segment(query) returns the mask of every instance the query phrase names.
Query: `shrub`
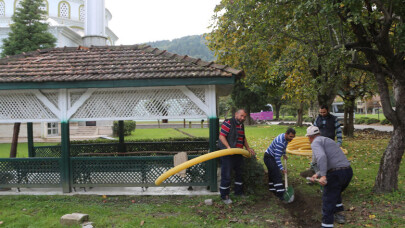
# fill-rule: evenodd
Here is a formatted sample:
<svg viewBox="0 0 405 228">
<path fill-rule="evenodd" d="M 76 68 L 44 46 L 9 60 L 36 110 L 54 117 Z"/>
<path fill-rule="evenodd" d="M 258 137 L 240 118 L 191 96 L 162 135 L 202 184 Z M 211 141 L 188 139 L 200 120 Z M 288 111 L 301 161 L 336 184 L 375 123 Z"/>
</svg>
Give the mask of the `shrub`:
<svg viewBox="0 0 405 228">
<path fill-rule="evenodd" d="M 379 123 L 380 121 L 378 119 L 374 118 L 370 118 L 366 120 L 365 123 L 368 124 Z"/>
<path fill-rule="evenodd" d="M 383 125 L 391 125 L 391 122 L 389 120 L 385 119 L 383 119 L 383 121 L 382 119 L 380 123 Z"/>
<path fill-rule="evenodd" d="M 294 121 L 298 120 L 294 117 L 290 116 L 285 116 L 287 117 L 282 118 L 282 120 L 287 121 Z"/>
<path fill-rule="evenodd" d="M 355 121 L 356 124 L 362 124 L 367 123 L 367 120 L 371 118 L 367 117 L 359 117 L 361 118 L 356 118 Z"/>
<path fill-rule="evenodd" d="M 125 121 L 124 122 L 124 136 L 128 136 L 132 134 L 130 133 L 136 129 L 136 123 L 135 121 L 127 120 Z M 113 134 L 114 136 L 118 136 L 119 125 L 119 121 L 114 121 L 113 124 Z"/>
<path fill-rule="evenodd" d="M 312 117 L 310 117 L 306 116 L 305 118 L 304 116 L 304 122 L 309 122 L 313 123 L 313 121 L 314 121 Z"/>
<path fill-rule="evenodd" d="M 268 180 L 265 180 L 265 171 L 263 166 L 257 159 L 257 157 L 252 157 L 248 159 L 245 159 L 244 163 L 243 182 L 244 191 L 245 193 L 250 195 L 257 194 L 264 189 L 267 189 L 265 184 L 263 184 L 268 182 Z"/>
</svg>

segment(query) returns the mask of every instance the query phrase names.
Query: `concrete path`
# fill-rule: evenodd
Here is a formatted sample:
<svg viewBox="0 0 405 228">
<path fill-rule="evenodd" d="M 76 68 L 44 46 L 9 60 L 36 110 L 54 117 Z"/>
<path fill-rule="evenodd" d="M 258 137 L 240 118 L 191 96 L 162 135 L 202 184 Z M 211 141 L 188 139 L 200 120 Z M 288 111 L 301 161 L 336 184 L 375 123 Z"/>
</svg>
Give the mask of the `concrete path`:
<svg viewBox="0 0 405 228">
<path fill-rule="evenodd" d="M 356 125 L 355 123 L 354 128 L 357 129 L 362 129 L 371 128 L 379 131 L 383 131 L 392 132 L 393 130 L 393 126 L 391 125 L 386 125 L 388 126 L 382 125 Z M 288 123 L 295 123 L 295 121 L 268 121 L 270 122 L 266 122 L 270 125 L 277 125 L 281 122 Z M 309 122 L 304 122 L 304 124 L 312 124 Z"/>
<path fill-rule="evenodd" d="M 195 195 L 218 195 L 219 197 L 219 192 L 212 192 L 204 186 L 193 186 L 193 190 L 188 190 L 188 187 L 151 187 L 147 188 L 135 187 L 101 187 L 87 188 L 84 190 L 83 188 L 77 189 L 69 193 L 63 193 L 61 188 L 21 188 L 19 193 L 16 188 L 6 191 L 0 191 L 0 196 L 5 195 L 134 195 L 140 196 L 155 195 L 186 195 L 190 196 Z"/>
</svg>

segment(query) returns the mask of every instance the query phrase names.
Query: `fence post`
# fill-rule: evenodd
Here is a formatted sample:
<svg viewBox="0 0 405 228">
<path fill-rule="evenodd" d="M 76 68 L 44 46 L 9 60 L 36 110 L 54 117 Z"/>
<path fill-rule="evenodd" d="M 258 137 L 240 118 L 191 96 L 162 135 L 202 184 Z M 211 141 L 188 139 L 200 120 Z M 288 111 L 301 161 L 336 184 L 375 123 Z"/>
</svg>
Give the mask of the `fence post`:
<svg viewBox="0 0 405 228">
<path fill-rule="evenodd" d="M 28 122 L 27 125 L 27 133 L 28 149 L 28 157 L 35 157 L 34 150 L 33 133 L 33 124 L 32 122 Z"/>
<path fill-rule="evenodd" d="M 117 152 L 126 152 L 126 149 L 124 139 L 124 122 L 123 120 L 119 120 L 118 123 L 118 125 L 119 129 L 118 127 L 119 143 L 118 149 L 119 151 Z"/>
<path fill-rule="evenodd" d="M 62 151 L 61 158 L 61 163 L 60 161 L 61 167 L 61 177 L 62 187 L 63 193 L 67 193 L 71 192 L 70 170 L 70 149 L 69 128 L 69 121 L 67 121 L 61 123 L 61 153 Z"/>
<path fill-rule="evenodd" d="M 213 152 L 217 150 L 217 145 L 216 145 L 218 138 L 219 122 L 219 118 L 215 117 L 211 118 L 209 118 L 209 140 L 210 152 Z M 217 159 L 213 159 L 208 162 L 208 177 L 210 181 L 210 188 L 211 192 L 215 192 L 218 191 L 217 174 Z"/>
</svg>

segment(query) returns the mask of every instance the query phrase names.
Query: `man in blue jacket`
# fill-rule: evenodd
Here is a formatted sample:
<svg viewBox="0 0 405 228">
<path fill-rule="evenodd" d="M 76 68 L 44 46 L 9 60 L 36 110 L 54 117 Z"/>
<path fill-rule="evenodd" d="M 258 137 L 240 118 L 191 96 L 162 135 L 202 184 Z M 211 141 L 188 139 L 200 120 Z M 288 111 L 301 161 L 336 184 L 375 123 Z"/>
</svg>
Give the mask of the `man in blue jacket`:
<svg viewBox="0 0 405 228">
<path fill-rule="evenodd" d="M 315 120 L 313 125 L 318 127 L 320 131 L 321 136 L 327 137 L 332 139 L 333 140 L 337 139 L 337 143 L 340 148 L 342 145 L 342 130 L 340 126 L 340 122 L 339 122 L 337 117 L 329 113 L 328 106 L 326 105 L 322 105 L 319 110 L 319 114 Z"/>
</svg>

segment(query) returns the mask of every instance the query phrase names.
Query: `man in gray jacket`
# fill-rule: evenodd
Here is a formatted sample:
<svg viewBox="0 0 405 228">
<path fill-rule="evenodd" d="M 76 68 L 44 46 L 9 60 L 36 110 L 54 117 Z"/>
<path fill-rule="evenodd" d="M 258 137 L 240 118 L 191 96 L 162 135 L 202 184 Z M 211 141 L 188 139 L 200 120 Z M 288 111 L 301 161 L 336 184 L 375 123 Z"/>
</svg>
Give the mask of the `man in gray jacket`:
<svg viewBox="0 0 405 228">
<path fill-rule="evenodd" d="M 313 158 L 319 171 L 311 177 L 311 181 L 313 182 L 319 178 L 318 182 L 324 187 L 322 199 L 322 227 L 333 227 L 334 220 L 341 224 L 345 223 L 345 218 L 341 212 L 344 210 L 343 207 L 341 194 L 349 184 L 353 176 L 353 172 L 349 162 L 343 152 L 333 140 L 329 138 L 321 136 L 319 128 L 315 126 L 308 127 L 306 136 L 309 138 L 313 154 Z"/>
</svg>

